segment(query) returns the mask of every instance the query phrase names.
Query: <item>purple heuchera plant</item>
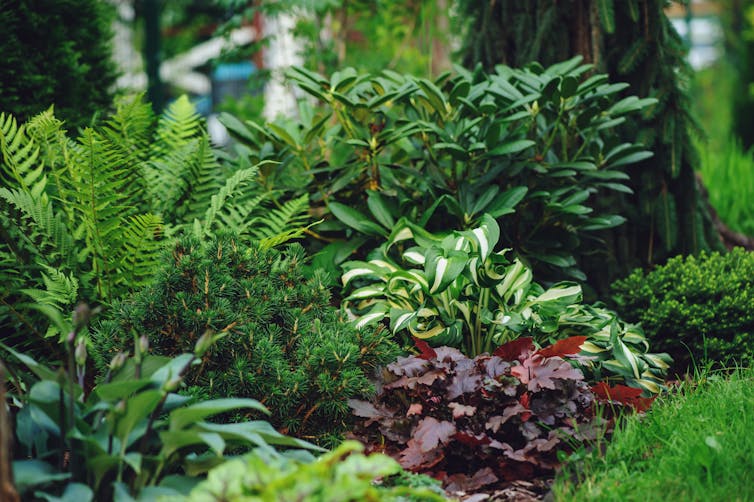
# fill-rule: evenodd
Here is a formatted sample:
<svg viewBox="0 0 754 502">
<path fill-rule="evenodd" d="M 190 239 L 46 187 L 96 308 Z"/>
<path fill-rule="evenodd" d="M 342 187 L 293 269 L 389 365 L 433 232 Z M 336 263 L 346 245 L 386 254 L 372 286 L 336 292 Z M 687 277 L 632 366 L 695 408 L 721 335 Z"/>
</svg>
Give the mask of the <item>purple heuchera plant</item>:
<svg viewBox="0 0 754 502">
<path fill-rule="evenodd" d="M 348 401 L 355 415 L 366 419 L 354 430 L 354 437 L 395 457 L 407 469 L 428 474 L 442 480 L 448 490 L 473 490 L 500 482 L 526 478 L 552 470 L 558 463 L 557 450 L 571 450 L 573 445 L 594 439 L 597 424 L 593 415 L 594 395 L 579 371 L 566 360 L 576 353 L 583 340 L 575 338 L 537 351 L 530 339 L 520 339 L 500 347 L 493 355 L 483 354 L 472 360 L 456 349 L 447 347 L 433 348 L 422 342 L 417 343 L 422 354 L 400 358 L 386 368 L 383 383 L 373 402 L 357 400 Z"/>
</svg>

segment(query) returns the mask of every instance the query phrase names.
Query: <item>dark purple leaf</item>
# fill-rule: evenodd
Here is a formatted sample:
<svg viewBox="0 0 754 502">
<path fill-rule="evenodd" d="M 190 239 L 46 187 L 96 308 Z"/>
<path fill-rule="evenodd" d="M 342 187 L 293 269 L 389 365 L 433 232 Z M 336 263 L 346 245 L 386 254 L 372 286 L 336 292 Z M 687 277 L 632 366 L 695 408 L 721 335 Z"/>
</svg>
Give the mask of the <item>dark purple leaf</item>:
<svg viewBox="0 0 754 502">
<path fill-rule="evenodd" d="M 414 438 L 422 451 L 427 452 L 438 447 L 441 443 L 447 445 L 452 437 L 456 432 L 456 428 L 453 423 L 446 421 L 439 421 L 432 417 L 424 417 L 413 431 Z"/>
<path fill-rule="evenodd" d="M 465 405 L 456 402 L 452 402 L 447 405 L 452 411 L 453 418 L 457 420 L 458 419 L 464 416 L 472 416 L 476 412 L 477 408 L 474 406 L 469 406 Z"/>
<path fill-rule="evenodd" d="M 502 414 L 493 416 L 488 419 L 485 425 L 485 427 L 495 433 L 499 430 L 499 428 L 511 418 L 517 415 L 528 412 L 527 408 L 518 403 L 506 407 Z"/>
<path fill-rule="evenodd" d="M 429 452 L 422 449 L 420 443 L 415 439 L 410 439 L 407 444 L 406 448 L 400 452 L 399 462 L 403 468 L 415 471 L 427 470 L 441 462 L 444 458 L 444 453 L 442 449 L 435 449 Z"/>
<path fill-rule="evenodd" d="M 528 390 L 534 392 L 543 389 L 556 389 L 555 379 L 574 380 L 583 380 L 583 374 L 578 370 L 574 368 L 566 361 L 558 357 L 545 358 L 538 354 L 535 354 L 526 359 L 521 364 L 511 368 L 511 373 L 518 378 L 522 383 L 527 384 Z"/>
<path fill-rule="evenodd" d="M 409 356 L 405 357 L 399 357 L 395 362 L 388 365 L 387 369 L 394 374 L 398 376 L 413 376 L 425 372 L 429 367 L 429 363 L 425 360 L 419 358 L 415 356 Z"/>
<path fill-rule="evenodd" d="M 498 482 L 499 478 L 495 474 L 491 468 L 486 467 L 474 473 L 473 477 L 465 474 L 453 474 L 447 478 L 447 490 L 451 492 L 472 492 L 480 490 L 483 487 Z"/>
</svg>

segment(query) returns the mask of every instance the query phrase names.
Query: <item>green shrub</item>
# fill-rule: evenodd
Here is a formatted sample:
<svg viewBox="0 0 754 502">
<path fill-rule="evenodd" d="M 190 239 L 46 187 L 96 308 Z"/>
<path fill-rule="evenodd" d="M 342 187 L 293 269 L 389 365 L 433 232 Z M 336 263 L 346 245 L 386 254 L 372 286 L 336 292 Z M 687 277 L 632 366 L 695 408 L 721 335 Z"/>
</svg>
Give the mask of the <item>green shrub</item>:
<svg viewBox="0 0 754 502">
<path fill-rule="evenodd" d="M 751 361 L 754 351 L 754 254 L 737 248 L 726 254 L 704 252 L 698 256 L 677 257 L 649 272 L 635 270 L 630 276 L 613 284 L 612 289 L 617 310 L 627 320 L 641 323 L 653 347 L 670 352 L 677 361 L 688 362 L 709 359 L 725 362 L 730 360 Z"/>
<path fill-rule="evenodd" d="M 332 267 L 345 261 L 357 249 L 361 258 L 391 233 L 394 222 L 405 216 L 433 233 L 447 228 L 471 229 L 486 212 L 498 220 L 505 245 L 512 247 L 545 280 L 584 279 L 576 261 L 595 247 L 584 245 L 599 230 L 618 226 L 625 219 L 600 203 L 597 193 L 628 192 L 624 167 L 652 156 L 639 143 L 619 141 L 613 130 L 629 116 L 650 107 L 656 100 L 631 97 L 619 100 L 615 97 L 628 84 L 609 84 L 607 75 L 584 76 L 591 69 L 576 58 L 545 69 L 534 63 L 524 70 L 499 66 L 494 74 L 458 69 L 458 74 L 445 74 L 434 82 L 388 71 L 373 77 L 348 68 L 334 73 L 329 79 L 303 69 L 294 69 L 289 77 L 322 104 L 316 109 L 303 102 L 299 119 L 280 119 L 263 126 L 224 115 L 222 120 L 239 139 L 238 155 L 255 163 L 270 158 L 281 165 L 263 171 L 265 187 L 309 195 L 314 212 L 326 220 L 315 229 L 324 247 L 320 257 L 322 265 Z"/>
<path fill-rule="evenodd" d="M 243 245 L 235 238 L 224 236 L 202 244 L 194 238 L 182 238 L 166 255 L 153 283 L 129 298 L 113 306 L 111 319 L 102 323 L 94 338 L 100 366 L 125 347 L 134 333 L 148 336 L 152 348 L 157 354 L 170 355 L 186 350 L 207 330 L 225 334 L 191 379 L 195 392 L 212 396 L 241 396 L 257 398 L 271 410 L 274 425 L 302 436 L 315 436 L 342 431 L 350 416 L 346 399 L 374 392 L 368 377 L 376 367 L 394 359 L 398 350 L 389 333 L 380 329 L 359 331 L 343 320 L 338 310 L 330 305 L 330 294 L 318 275 L 306 280 L 302 275 L 303 247 L 294 244 L 283 252 Z"/>
<path fill-rule="evenodd" d="M 0 24 L 3 28 L 3 36 L 0 40 L 0 51 L 3 55 L 3 63 L 0 67 L 0 100 L 2 111 L 10 113 L 25 121 L 54 104 L 57 113 L 71 129 L 91 124 L 93 115 L 112 108 L 112 93 L 117 75 L 115 65 L 111 58 L 111 32 L 112 8 L 108 3 L 95 0 L 70 0 L 41 3 L 29 0 L 11 0 L 0 3 Z"/>
<path fill-rule="evenodd" d="M 13 411 L 14 453 L 13 471 L 16 485 L 24 500 L 77 500 L 85 502 L 111 500 L 153 500 L 160 494 L 187 494 L 208 470 L 224 460 L 228 451 L 248 451 L 252 446 L 274 451 L 271 445 L 296 448 L 299 455 L 313 456 L 306 450 L 320 450 L 312 444 L 280 434 L 266 421 L 258 420 L 233 423 L 218 423 L 212 420 L 218 414 L 242 410 L 268 411 L 255 399 L 224 399 L 196 401 L 176 393 L 190 373 L 201 367 L 202 357 L 219 336 L 206 335 L 187 351 L 172 358 L 149 355 L 143 342 L 137 338 L 132 359 L 121 353 L 113 358 L 103 381 L 91 388 L 86 377 L 87 357 L 86 336 L 82 334 L 91 312 L 82 304 L 73 314 L 74 329 L 66 337 L 66 359 L 55 367 L 47 367 L 1 343 L 1 347 L 23 366 L 25 370 L 11 373 L 9 400 L 0 404 Z"/>
</svg>

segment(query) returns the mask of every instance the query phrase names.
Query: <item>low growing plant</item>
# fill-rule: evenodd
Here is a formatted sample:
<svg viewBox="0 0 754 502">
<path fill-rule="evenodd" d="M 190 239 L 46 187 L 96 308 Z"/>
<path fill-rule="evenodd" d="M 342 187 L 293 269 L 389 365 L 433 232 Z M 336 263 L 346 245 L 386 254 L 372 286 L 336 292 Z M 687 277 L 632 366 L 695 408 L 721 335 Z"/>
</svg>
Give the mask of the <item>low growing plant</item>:
<svg viewBox="0 0 754 502">
<path fill-rule="evenodd" d="M 227 451 L 256 447 L 273 452 L 272 445 L 297 448 L 302 453 L 319 449 L 303 441 L 281 435 L 266 421 L 247 421 L 236 423 L 211 422 L 213 416 L 231 411 L 250 410 L 269 413 L 258 400 L 231 398 L 197 401 L 176 393 L 210 348 L 222 335 L 205 334 L 197 340 L 193 350 L 171 358 L 149 355 L 146 340 L 142 337 L 135 340 L 133 358 L 122 352 L 113 358 L 103 381 L 91 388 L 86 383 L 86 338 L 79 334 L 88 320 L 88 307 L 80 306 L 74 315 L 73 330 L 66 337 L 67 360 L 58 368 L 49 368 L 1 343 L 2 347 L 27 368 L 28 372 L 14 373 L 10 379 L 12 397 L 7 404 L 14 413 L 16 453 L 13 469 L 17 488 L 24 500 L 57 500 L 81 502 L 151 500 L 161 494 L 186 494 L 211 467 L 223 461 Z"/>
<path fill-rule="evenodd" d="M 420 355 L 401 358 L 387 366 L 379 395 L 371 402 L 355 399 L 350 402 L 355 414 L 365 419 L 355 431 L 356 438 L 363 440 L 374 450 L 381 450 L 397 459 L 405 469 L 432 475 L 441 480 L 448 491 L 474 491 L 506 481 L 531 478 L 536 475 L 552 471 L 559 462 L 559 451 L 566 451 L 595 439 L 607 426 L 594 412 L 595 396 L 579 371 L 569 362 L 579 351 L 583 339 L 578 337 L 564 340 L 544 349 L 536 350 L 531 339 L 524 338 L 502 345 L 492 355 L 482 354 L 471 360 L 456 349 L 447 347 L 432 348 L 419 341 Z"/>
<path fill-rule="evenodd" d="M 220 500 L 227 502 L 264 502 L 268 501 L 287 502 L 305 501 L 318 502 L 358 502 L 367 500 L 376 502 L 441 501 L 447 500 L 441 488 L 434 483 L 424 487 L 413 487 L 388 483 L 388 479 L 404 473 L 399 463 L 388 456 L 379 454 L 363 455 L 364 446 L 354 441 L 345 441 L 336 449 L 321 456 L 314 461 L 304 461 L 267 450 L 257 450 L 238 459 L 228 461 L 210 471 L 206 480 L 194 488 L 187 498 L 168 498 L 163 502 L 214 502 Z"/>
<path fill-rule="evenodd" d="M 453 232 L 447 235 L 435 235 L 403 219 L 397 223 L 388 241 L 376 251 L 373 260 L 345 262 L 342 279 L 347 295 L 344 304 L 349 313 L 357 319 L 357 326 L 372 325 L 388 318 L 391 331 L 408 342 L 414 337 L 438 345 L 448 345 L 459 348 L 470 357 L 492 351 L 495 347 L 523 336 L 533 337 L 540 346 L 573 335 L 583 336 L 584 342 L 580 366 L 595 380 L 614 379 L 642 389 L 648 394 L 657 394 L 662 388 L 664 374 L 669 362 L 667 355 L 649 353 L 649 345 L 638 327 L 622 322 L 614 313 L 600 306 L 583 305 L 580 285 L 573 283 L 558 283 L 546 289 L 534 282 L 531 270 L 518 259 L 508 259 L 509 250 L 495 251 L 500 233 L 496 220 L 488 215 L 483 215 L 479 226 L 470 230 Z"/>
<path fill-rule="evenodd" d="M 635 270 L 631 275 L 613 284 L 612 291 L 616 309 L 628 320 L 641 323 L 653 347 L 670 352 L 680 365 L 677 369 L 684 370 L 687 363 L 706 359 L 724 362 L 750 362 L 754 353 L 754 285 L 754 254 L 738 248 L 728 253 L 702 253 L 698 256 L 676 257 L 651 271 Z"/>
<path fill-rule="evenodd" d="M 179 240 L 164 256 L 154 282 L 134 295 L 113 306 L 110 318 L 100 325 L 94 337 L 100 367 L 130 342 L 133 333 L 146 336 L 155 354 L 172 355 L 185 351 L 207 330 L 225 335 L 205 357 L 201 366 L 190 378 L 191 391 L 203 396 L 240 396 L 257 398 L 272 411 L 271 421 L 277 427 L 298 435 L 328 441 L 346 428 L 350 415 L 347 398 L 372 394 L 373 386 L 369 379 L 376 367 L 394 360 L 399 350 L 388 331 L 371 328 L 358 330 L 344 320 L 338 310 L 330 305 L 330 293 L 318 274 L 307 280 L 302 274 L 305 257 L 302 247 L 295 244 L 283 251 L 243 244 L 233 237 L 226 235 L 204 242 L 189 237 Z"/>
</svg>

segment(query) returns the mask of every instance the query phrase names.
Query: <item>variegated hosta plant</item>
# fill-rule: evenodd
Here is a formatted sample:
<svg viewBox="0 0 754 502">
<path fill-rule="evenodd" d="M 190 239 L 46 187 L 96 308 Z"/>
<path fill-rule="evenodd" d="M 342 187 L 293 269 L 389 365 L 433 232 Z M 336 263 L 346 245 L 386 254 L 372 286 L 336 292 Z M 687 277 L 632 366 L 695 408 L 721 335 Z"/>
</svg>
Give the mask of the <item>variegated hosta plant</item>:
<svg viewBox="0 0 754 502">
<path fill-rule="evenodd" d="M 621 320 L 616 313 L 598 305 L 579 305 L 571 305 L 557 317 L 557 333 L 559 338 L 570 336 L 586 336 L 580 352 L 581 369 L 594 381 L 613 380 L 620 381 L 632 387 L 641 388 L 646 396 L 658 393 L 662 390 L 667 370 L 672 360 L 667 353 L 650 353 L 648 340 L 640 326 Z"/>
<path fill-rule="evenodd" d="M 353 261 L 345 263 L 342 281 L 348 295 L 343 303 L 360 327 L 388 319 L 392 332 L 408 340 L 413 337 L 426 340 L 433 345 L 447 345 L 459 348 L 472 357 L 524 335 L 530 336 L 540 345 L 575 334 L 585 337 L 582 349 L 584 369 L 600 379 L 605 373 L 621 378 L 628 384 L 651 393 L 659 391 L 667 364 L 667 355 L 647 354 L 648 344 L 639 328 L 622 323 L 612 312 L 602 308 L 582 305 L 582 288 L 574 283 L 558 283 L 546 290 L 533 281 L 531 270 L 518 259 L 508 257 L 508 250 L 495 251 L 500 234 L 497 222 L 490 215 L 484 215 L 479 226 L 471 230 L 451 232 L 447 235 L 435 235 L 404 219 L 398 221 L 386 243 L 377 249 L 369 261 Z"/>
</svg>

